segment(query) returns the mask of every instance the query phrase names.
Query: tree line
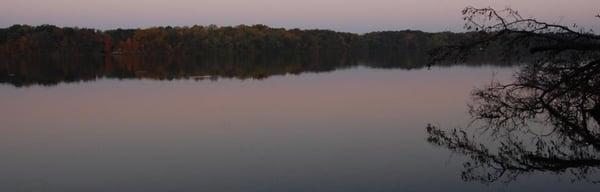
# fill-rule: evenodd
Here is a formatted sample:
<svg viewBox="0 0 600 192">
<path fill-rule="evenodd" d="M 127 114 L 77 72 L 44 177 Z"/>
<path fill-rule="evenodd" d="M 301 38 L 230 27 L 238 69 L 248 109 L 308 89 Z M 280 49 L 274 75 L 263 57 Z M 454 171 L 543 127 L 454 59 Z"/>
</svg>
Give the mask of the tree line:
<svg viewBox="0 0 600 192">
<path fill-rule="evenodd" d="M 251 53 L 280 52 L 346 52 L 351 53 L 386 52 L 418 51 L 425 52 L 431 48 L 464 38 L 465 34 L 449 33 L 429 33 L 418 31 L 388 31 L 359 34 L 313 29 L 309 30 L 274 28 L 263 25 L 246 25 L 218 27 L 214 25 L 204 26 L 197 25 L 189 27 L 155 27 L 143 29 L 119 29 L 102 31 L 94 29 L 65 27 L 59 27 L 51 25 L 30 26 L 26 25 L 15 25 L 10 27 L 0 29 L 0 56 L 17 56 L 43 54 L 62 55 L 66 54 L 95 55 L 143 54 L 200 55 L 214 52 Z"/>
</svg>

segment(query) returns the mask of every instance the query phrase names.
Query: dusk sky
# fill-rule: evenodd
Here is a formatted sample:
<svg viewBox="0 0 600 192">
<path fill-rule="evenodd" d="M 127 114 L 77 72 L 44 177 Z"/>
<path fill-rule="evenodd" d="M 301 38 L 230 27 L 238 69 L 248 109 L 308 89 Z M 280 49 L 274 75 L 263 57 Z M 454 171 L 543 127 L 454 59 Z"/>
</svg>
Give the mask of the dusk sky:
<svg viewBox="0 0 600 192">
<path fill-rule="evenodd" d="M 0 27 L 7 27 L 14 24 L 27 24 L 31 25 L 48 24 L 63 26 L 89 27 L 102 29 L 123 28 L 132 28 L 169 25 L 174 26 L 206 25 L 211 24 L 222 25 L 255 24 L 264 24 L 275 27 L 298 28 L 317 28 L 360 33 L 374 31 L 412 29 L 432 32 L 441 31 L 462 31 L 461 9 L 467 6 L 502 8 L 510 7 L 518 10 L 525 16 L 534 16 L 545 21 L 568 25 L 577 23 L 588 28 L 599 29 L 600 19 L 594 17 L 600 10 L 600 0 L 435 0 L 278 0 L 100 0 L 2 0 L 0 8 Z"/>
</svg>

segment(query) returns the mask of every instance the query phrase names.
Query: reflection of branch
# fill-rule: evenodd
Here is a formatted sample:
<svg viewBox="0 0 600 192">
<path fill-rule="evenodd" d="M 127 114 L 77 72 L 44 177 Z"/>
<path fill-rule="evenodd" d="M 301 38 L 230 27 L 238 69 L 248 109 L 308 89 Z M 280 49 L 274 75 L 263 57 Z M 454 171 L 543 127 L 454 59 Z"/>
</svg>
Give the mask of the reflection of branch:
<svg viewBox="0 0 600 192">
<path fill-rule="evenodd" d="M 467 29 L 477 32 L 474 40 L 448 46 L 455 50 L 439 49 L 435 58 L 442 59 L 464 58 L 476 50 L 494 43 L 505 48 L 505 53 L 512 53 L 519 48 L 527 48 L 534 59 L 528 64 L 522 67 L 514 82 L 508 83 L 493 82 L 485 88 L 474 90 L 469 112 L 476 121 L 483 122 L 483 129 L 492 130 L 490 136 L 498 145 L 477 142 L 477 138 L 470 136 L 463 130 L 454 130 L 446 132 L 430 125 L 427 126 L 428 142 L 469 156 L 471 160 L 464 164 L 463 179 L 469 181 L 493 182 L 499 180 L 512 181 L 522 174 L 537 172 L 551 172 L 560 174 L 569 170 L 578 179 L 586 180 L 591 170 L 600 170 L 600 36 L 572 29 L 570 27 L 547 23 L 521 17 L 516 11 L 509 9 L 499 11 L 489 8 L 479 9 L 467 6 L 463 11 Z M 542 122 L 541 126 L 550 132 L 543 135 L 534 134 L 530 128 L 533 121 Z"/>
<path fill-rule="evenodd" d="M 469 156 L 472 160 L 464 164 L 465 168 L 462 174 L 463 179 L 469 181 L 479 181 L 485 183 L 494 182 L 500 180 L 507 182 L 514 180 L 521 174 L 530 173 L 537 171 L 543 171 L 561 173 L 571 169 L 577 177 L 585 178 L 583 174 L 591 167 L 600 167 L 600 157 L 590 154 L 571 154 L 564 152 L 559 144 L 555 143 L 550 143 L 538 144 L 537 148 L 533 151 L 527 150 L 524 144 L 518 141 L 511 139 L 504 140 L 500 145 L 497 152 L 492 152 L 483 144 L 475 142 L 473 137 L 469 137 L 464 131 L 452 130 L 452 132 L 448 133 L 428 124 L 427 128 L 428 136 L 427 141 L 432 144 L 450 149 L 455 152 Z M 548 145 L 545 147 L 540 147 L 540 145 Z M 578 168 L 579 172 L 573 170 Z"/>
</svg>

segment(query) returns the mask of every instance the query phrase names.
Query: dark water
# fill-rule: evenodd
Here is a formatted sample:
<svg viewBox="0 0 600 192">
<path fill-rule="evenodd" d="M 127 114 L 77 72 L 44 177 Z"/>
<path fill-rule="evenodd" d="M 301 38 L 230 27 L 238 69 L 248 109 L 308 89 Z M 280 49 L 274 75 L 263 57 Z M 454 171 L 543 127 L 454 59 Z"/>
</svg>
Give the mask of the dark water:
<svg viewBox="0 0 600 192">
<path fill-rule="evenodd" d="M 407 69 L 370 68 L 358 66 L 350 66 L 322 73 L 280 74 L 259 80 L 255 78 L 243 79 L 218 78 L 213 80 L 188 78 L 163 79 L 138 77 L 121 79 L 90 74 L 92 81 L 57 81 L 49 86 L 24 81 L 33 77 L 23 77 L 17 85 L 9 79 L 0 85 L 0 171 L 0 191 L 141 191 L 426 191 L 599 191 L 600 187 L 591 183 L 573 182 L 566 176 L 542 173 L 528 174 L 511 183 L 493 183 L 488 185 L 461 181 L 460 174 L 465 157 L 431 145 L 426 142 L 425 126 L 429 123 L 451 128 L 466 126 L 470 121 L 466 106 L 473 88 L 484 85 L 494 79 L 509 79 L 516 68 L 487 66 L 474 67 L 462 66 Z"/>
</svg>

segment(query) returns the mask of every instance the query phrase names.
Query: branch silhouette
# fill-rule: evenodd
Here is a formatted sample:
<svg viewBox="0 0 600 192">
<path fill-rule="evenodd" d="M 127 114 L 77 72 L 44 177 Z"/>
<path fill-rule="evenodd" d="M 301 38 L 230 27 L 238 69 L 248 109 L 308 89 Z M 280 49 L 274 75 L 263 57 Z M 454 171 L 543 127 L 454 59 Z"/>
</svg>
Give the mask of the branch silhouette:
<svg viewBox="0 0 600 192">
<path fill-rule="evenodd" d="M 472 159 L 465 163 L 462 178 L 467 181 L 479 181 L 485 183 L 500 181 L 507 182 L 514 181 L 519 175 L 540 172 L 549 172 L 559 174 L 570 173 L 574 180 L 599 182 L 590 178 L 600 167 L 600 37 L 593 32 L 521 17 L 517 11 L 510 9 L 497 10 L 490 8 L 480 8 L 468 7 L 463 10 L 465 28 L 477 34 L 473 40 L 443 47 L 432 52 L 435 61 L 446 60 L 460 61 L 470 55 L 475 50 L 485 49 L 492 45 L 502 45 L 505 56 L 526 55 L 529 59 L 517 73 L 513 82 L 506 83 L 495 81 L 486 86 L 473 90 L 469 113 L 486 135 L 474 136 L 465 129 L 457 129 L 446 131 L 431 125 L 427 126 L 428 142 L 468 156 Z M 489 142 L 484 136 L 489 136 L 493 142 Z M 535 133 L 540 129 L 546 133 Z"/>
</svg>

